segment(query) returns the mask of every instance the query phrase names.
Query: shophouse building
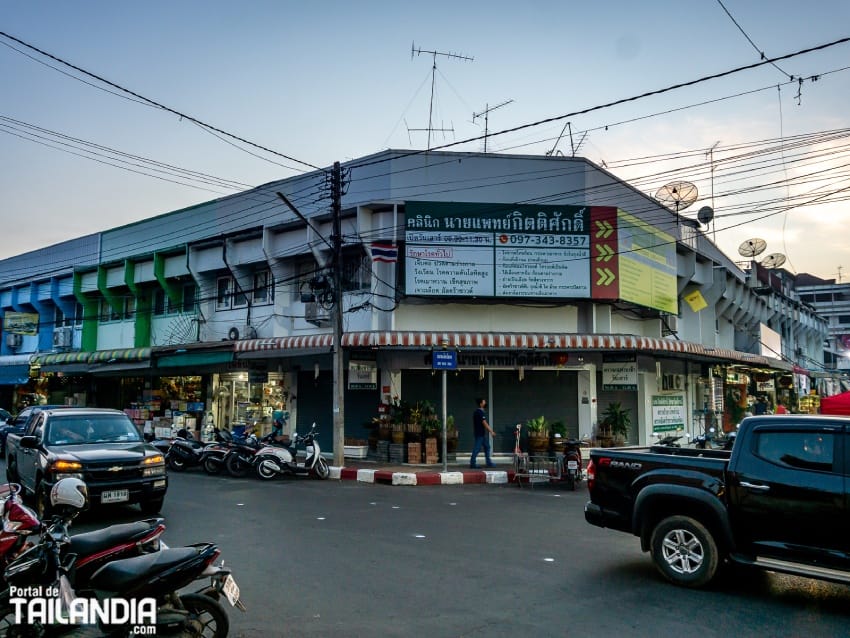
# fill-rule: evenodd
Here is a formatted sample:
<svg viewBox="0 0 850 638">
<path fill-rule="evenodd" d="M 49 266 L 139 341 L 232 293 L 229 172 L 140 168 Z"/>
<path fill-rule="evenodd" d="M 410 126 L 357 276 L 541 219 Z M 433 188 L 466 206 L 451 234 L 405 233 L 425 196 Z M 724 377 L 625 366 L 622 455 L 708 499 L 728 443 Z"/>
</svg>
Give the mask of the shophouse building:
<svg viewBox="0 0 850 638">
<path fill-rule="evenodd" d="M 471 448 L 471 417 L 476 397 L 487 397 L 497 453 L 513 451 L 515 424 L 539 416 L 564 423 L 569 436 L 594 436 L 601 413 L 613 401 L 629 409 L 633 421 L 628 442 L 647 443 L 653 431 L 734 427 L 756 391 L 794 403 L 812 391 L 804 361 L 822 361 L 827 324 L 812 308 L 785 297 L 758 295 L 755 282 L 714 245 L 697 221 L 669 209 L 585 159 L 469 153 L 388 151 L 345 163 L 341 221 L 342 248 L 344 392 L 345 437 L 366 439 L 369 425 L 392 403 L 441 402 L 441 374 L 435 370 L 435 351 L 454 352 L 445 398 L 460 432 L 459 450 Z M 257 420 L 266 427 L 275 409 L 289 414 L 289 428 L 319 424 L 323 449 L 331 449 L 333 340 L 330 239 L 332 220 L 326 172 L 317 171 L 0 261 L 0 312 L 4 317 L 0 354 L 0 404 L 16 408 L 33 400 L 123 408 L 141 424 L 235 427 Z"/>
</svg>

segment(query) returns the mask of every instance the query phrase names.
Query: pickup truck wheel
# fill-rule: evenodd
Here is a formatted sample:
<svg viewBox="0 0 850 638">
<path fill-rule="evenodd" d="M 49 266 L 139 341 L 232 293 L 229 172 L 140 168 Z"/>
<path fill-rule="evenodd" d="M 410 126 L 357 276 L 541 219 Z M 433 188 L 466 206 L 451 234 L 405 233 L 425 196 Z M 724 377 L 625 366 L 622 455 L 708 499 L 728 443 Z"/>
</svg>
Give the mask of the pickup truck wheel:
<svg viewBox="0 0 850 638">
<path fill-rule="evenodd" d="M 7 464 L 6 476 L 9 483 L 19 483 L 19 477 L 17 471 L 15 461 L 9 460 Z"/>
<path fill-rule="evenodd" d="M 718 568 L 719 554 L 716 543 L 711 533 L 698 521 L 686 516 L 672 516 L 661 521 L 653 531 L 651 539 L 651 554 L 656 566 L 663 576 L 673 583 L 684 587 L 700 587 L 712 580 Z"/>
</svg>

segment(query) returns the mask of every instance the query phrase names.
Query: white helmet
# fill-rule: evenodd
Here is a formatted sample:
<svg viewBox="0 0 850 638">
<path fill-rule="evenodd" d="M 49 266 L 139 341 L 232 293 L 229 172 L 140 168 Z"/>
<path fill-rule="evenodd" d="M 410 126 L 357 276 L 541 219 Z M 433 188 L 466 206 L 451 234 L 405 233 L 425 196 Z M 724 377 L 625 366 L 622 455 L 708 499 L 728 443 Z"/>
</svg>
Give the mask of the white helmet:
<svg viewBox="0 0 850 638">
<path fill-rule="evenodd" d="M 75 510 L 81 510 L 85 509 L 88 503 L 88 492 L 86 484 L 82 480 L 75 478 L 62 478 L 52 488 L 50 496 L 51 505 L 56 508 Z"/>
</svg>

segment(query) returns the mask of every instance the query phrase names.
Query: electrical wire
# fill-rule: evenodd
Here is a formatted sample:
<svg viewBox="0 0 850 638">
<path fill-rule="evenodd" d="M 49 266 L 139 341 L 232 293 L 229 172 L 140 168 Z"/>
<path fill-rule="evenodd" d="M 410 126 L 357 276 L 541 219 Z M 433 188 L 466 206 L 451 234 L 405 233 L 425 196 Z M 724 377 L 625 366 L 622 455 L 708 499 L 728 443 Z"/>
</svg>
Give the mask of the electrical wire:
<svg viewBox="0 0 850 638">
<path fill-rule="evenodd" d="M 271 154 L 317 170 L 324 170 L 319 167 L 251 141 L 217 127 L 151 99 L 71 63 L 7 33 L 0 31 L 0 35 L 21 45 L 39 54 L 98 81 L 138 100 L 189 121 L 207 129 Z"/>
</svg>

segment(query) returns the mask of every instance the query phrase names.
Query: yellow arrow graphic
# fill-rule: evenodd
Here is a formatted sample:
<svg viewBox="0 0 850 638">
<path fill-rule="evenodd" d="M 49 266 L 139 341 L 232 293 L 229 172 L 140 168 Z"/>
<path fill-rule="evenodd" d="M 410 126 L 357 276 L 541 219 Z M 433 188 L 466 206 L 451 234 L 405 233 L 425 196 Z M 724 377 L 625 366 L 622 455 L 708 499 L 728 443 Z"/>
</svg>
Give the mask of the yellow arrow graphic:
<svg viewBox="0 0 850 638">
<path fill-rule="evenodd" d="M 599 278 L 595 284 L 601 286 L 606 286 L 613 282 L 616 277 L 614 273 L 610 269 L 606 268 L 596 268 L 596 271 L 599 276 Z"/>
<path fill-rule="evenodd" d="M 601 221 L 597 220 L 595 223 L 598 229 L 596 233 L 596 238 L 607 238 L 613 233 L 614 229 L 612 225 L 606 220 Z"/>
<path fill-rule="evenodd" d="M 597 244 L 596 246 L 598 251 L 600 253 L 596 258 L 597 263 L 601 261 L 607 262 L 611 260 L 614 255 L 614 251 L 608 246 L 604 244 Z"/>
</svg>

